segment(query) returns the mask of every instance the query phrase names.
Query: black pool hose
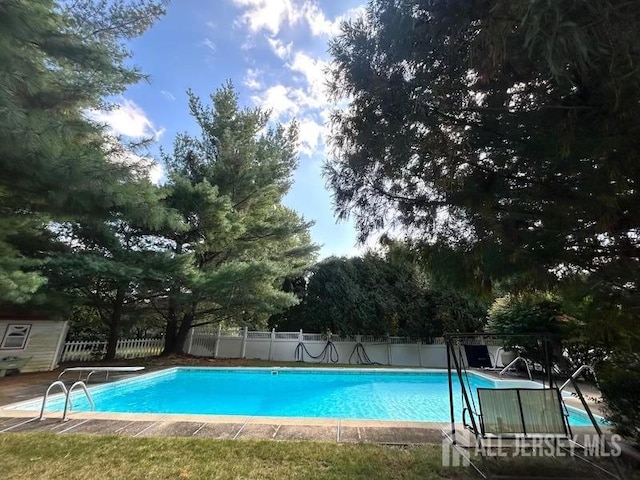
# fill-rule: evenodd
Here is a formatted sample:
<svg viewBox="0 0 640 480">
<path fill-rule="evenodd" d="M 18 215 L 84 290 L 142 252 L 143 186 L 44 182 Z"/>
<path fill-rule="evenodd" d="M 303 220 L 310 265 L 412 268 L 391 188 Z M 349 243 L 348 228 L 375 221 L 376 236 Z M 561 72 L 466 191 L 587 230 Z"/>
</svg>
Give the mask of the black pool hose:
<svg viewBox="0 0 640 480">
<path fill-rule="evenodd" d="M 295 357 L 296 361 L 300 362 L 304 362 L 304 356 L 305 352 L 311 359 L 317 360 L 320 362 L 325 362 L 337 363 L 339 359 L 338 351 L 334 344 L 329 339 L 319 355 L 315 356 L 310 353 L 304 344 L 305 343 L 300 342 L 297 346 L 295 350 Z"/>
<path fill-rule="evenodd" d="M 366 352 L 364 347 L 361 343 L 357 343 L 354 348 L 349 358 L 349 364 L 352 364 L 352 360 L 355 354 L 356 358 L 356 364 L 375 365 L 383 365 L 380 363 L 371 361 Z"/>
</svg>

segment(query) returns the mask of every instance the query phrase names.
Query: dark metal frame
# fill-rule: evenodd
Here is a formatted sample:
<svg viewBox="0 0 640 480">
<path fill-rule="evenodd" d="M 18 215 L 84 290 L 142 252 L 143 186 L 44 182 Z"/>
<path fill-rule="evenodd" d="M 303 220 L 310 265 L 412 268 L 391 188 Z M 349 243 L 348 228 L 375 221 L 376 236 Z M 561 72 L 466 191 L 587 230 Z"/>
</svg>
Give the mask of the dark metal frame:
<svg viewBox="0 0 640 480">
<path fill-rule="evenodd" d="M 548 388 L 554 388 L 553 369 L 550 352 L 550 340 L 554 335 L 541 333 L 519 334 L 456 333 L 444 333 L 446 345 L 451 429 L 450 436 L 453 446 L 457 449 L 455 412 L 453 392 L 452 361 L 459 381 L 464 404 L 463 415 L 465 409 L 469 411 L 471 423 L 469 426 L 476 439 L 476 447 L 480 455 L 485 474 L 476 465 L 472 466 L 485 478 L 490 478 L 486 463 L 486 447 L 483 442 L 484 434 L 478 427 L 469 394 L 463 379 L 463 373 L 466 373 L 466 368 L 456 354 L 454 346 L 460 346 L 460 341 L 465 339 L 486 338 L 516 339 L 521 338 L 536 338 L 543 341 L 545 360 L 543 367 Z M 605 446 L 609 444 L 591 411 L 575 379 L 570 377 L 571 383 L 596 432 Z M 614 477 L 622 480 L 626 478 L 616 457 L 611 457 L 616 471 L 616 475 L 598 466 L 602 470 Z M 495 438 L 512 439 L 517 438 L 511 434 Z M 565 424 L 568 430 L 568 436 L 572 433 L 567 418 Z M 572 439 L 566 437 L 569 441 L 583 447 Z M 563 405 L 561 393 L 558 388 L 559 397 Z M 545 381 L 543 377 L 542 384 L 545 389 Z M 581 457 L 577 456 L 586 462 L 592 463 Z"/>
</svg>

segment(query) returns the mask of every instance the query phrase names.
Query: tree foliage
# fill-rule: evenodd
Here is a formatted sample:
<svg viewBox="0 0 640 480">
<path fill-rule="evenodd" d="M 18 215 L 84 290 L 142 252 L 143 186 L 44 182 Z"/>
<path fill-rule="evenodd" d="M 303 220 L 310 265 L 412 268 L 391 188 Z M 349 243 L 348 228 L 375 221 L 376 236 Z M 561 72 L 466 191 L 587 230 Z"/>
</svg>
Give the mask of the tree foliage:
<svg viewBox="0 0 640 480">
<path fill-rule="evenodd" d="M 576 337 L 580 325 L 579 321 L 567 314 L 560 298 L 551 292 L 534 291 L 512 294 L 496 299 L 489 309 L 486 330 L 491 333 L 507 335 L 504 340 L 504 347 L 508 350 L 518 350 L 524 357 L 545 365 L 548 357 L 559 368 L 566 370 L 570 374 L 582 364 L 572 364 L 565 354 L 568 347 L 577 348 L 580 343 Z M 509 337 L 508 335 L 525 335 L 534 334 L 530 337 Z"/>
<path fill-rule="evenodd" d="M 296 166 L 297 126 L 269 125 L 269 114 L 259 108 L 241 109 L 233 85 L 227 84 L 210 96 L 212 106 L 204 105 L 200 99 L 189 91 L 189 108 L 201 132 L 198 137 L 182 134 L 177 136 L 172 152 L 163 156 L 168 169 L 165 205 L 179 214 L 182 226 L 161 232 L 162 243 L 173 255 L 183 257 L 188 267 L 185 275 L 174 278 L 167 286 L 169 293 L 166 304 L 158 308 L 167 319 L 166 352 L 179 350 L 188 331 L 193 325 L 233 319 L 244 324 L 265 322 L 267 316 L 295 303 L 295 297 L 279 288 L 283 279 L 307 265 L 317 248 L 311 243 L 309 232 L 310 223 L 282 204 L 282 199 L 291 186 L 291 177 Z"/>
<path fill-rule="evenodd" d="M 362 236 L 388 224 L 402 226 L 409 236 L 471 253 L 477 267 L 486 269 L 490 278 L 525 272 L 531 283 L 543 285 L 554 281 L 558 270 L 565 275 L 587 271 L 590 279 L 608 283 L 613 288 L 636 290 L 638 271 L 638 193 L 640 138 L 636 133 L 640 108 L 640 41 L 635 31 L 640 20 L 640 6 L 623 0 L 542 2 L 524 0 L 487 2 L 372 0 L 364 17 L 343 25 L 342 33 L 330 44 L 334 62 L 333 91 L 352 100 L 348 108 L 335 114 L 333 140 L 338 155 L 326 164 L 326 174 L 335 193 L 339 216 L 354 216 Z"/>
<path fill-rule="evenodd" d="M 0 182 L 0 302 L 23 303 L 33 299 L 33 294 L 47 281 L 40 271 L 50 252 L 56 248 L 49 228 L 52 222 L 105 218 L 118 208 L 138 206 L 138 199 L 127 194 L 127 184 L 137 176 L 128 166 L 108 159 L 112 148 L 105 140 L 103 127 L 87 119 L 86 110 L 106 107 L 105 96 L 121 93 L 126 87 L 142 78 L 142 73 L 124 63 L 129 55 L 125 45 L 126 41 L 144 32 L 163 12 L 163 2 L 143 0 L 133 3 L 123 0 L 94 2 L 89 0 L 57 3 L 51 0 L 7 0 L 0 3 L 0 63 L 3 67 L 0 77 L 0 168 L 3 172 Z"/>
<path fill-rule="evenodd" d="M 433 288 L 426 273 L 419 268 L 410 254 L 398 244 L 393 244 L 385 256 L 368 253 L 362 257 L 342 258 L 331 257 L 314 265 L 307 274 L 306 288 L 297 290 L 301 303 L 270 319 L 270 324 L 280 329 L 294 330 L 301 329 L 314 332 L 328 331 L 345 335 L 365 334 L 370 335 L 393 335 L 429 338 L 442 335 L 443 331 L 474 331 L 482 327 L 486 308 L 482 303 L 445 288 Z"/>
<path fill-rule="evenodd" d="M 615 360 L 638 351 L 640 341 L 637 324 L 639 263 L 640 137 L 637 133 L 640 112 L 640 38 L 636 33 L 640 18 L 640 4 L 623 0 L 571 0 L 561 1 L 497 0 L 492 2 L 429 0 L 370 0 L 365 16 L 343 25 L 341 34 L 330 44 L 334 63 L 333 90 L 338 97 L 350 97 L 350 105 L 333 116 L 335 157 L 326 163 L 326 175 L 335 193 L 338 215 L 354 217 L 362 237 L 379 228 L 393 226 L 417 242 L 429 244 L 425 256 L 432 268 L 457 281 L 476 283 L 479 290 L 494 291 L 496 279 L 503 291 L 556 288 L 579 310 L 587 352 L 618 352 L 608 357 L 611 368 L 625 368 Z M 520 327 L 536 316 L 530 310 Z M 454 268 L 448 271 L 447 257 Z"/>
</svg>

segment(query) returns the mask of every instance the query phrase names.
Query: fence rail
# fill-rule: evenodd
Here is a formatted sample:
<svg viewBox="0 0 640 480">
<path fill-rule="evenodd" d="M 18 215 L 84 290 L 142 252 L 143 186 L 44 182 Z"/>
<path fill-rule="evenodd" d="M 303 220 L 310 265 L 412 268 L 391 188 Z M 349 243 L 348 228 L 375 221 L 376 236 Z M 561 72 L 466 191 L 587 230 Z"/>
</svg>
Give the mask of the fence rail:
<svg viewBox="0 0 640 480">
<path fill-rule="evenodd" d="M 157 355 L 162 351 L 164 344 L 164 339 L 122 339 L 117 342 L 116 351 L 116 359 L 129 359 Z M 107 342 L 93 341 L 95 342 L 79 341 L 65 343 L 60 361 L 62 362 L 77 361 L 97 361 L 102 359 L 106 352 Z"/>
<path fill-rule="evenodd" d="M 342 336 L 331 334 L 296 332 L 278 332 L 274 330 L 251 331 L 247 329 L 230 331 L 194 328 L 190 332 L 184 347 L 184 352 L 197 356 L 220 358 L 243 358 L 273 361 L 293 361 L 318 362 L 317 358 L 329 358 L 321 355 L 329 340 L 333 345 L 333 359 L 337 358 L 339 363 L 360 363 L 365 361 L 385 365 L 412 366 L 443 368 L 447 366 L 445 338 L 437 337 L 429 339 L 406 337 L 363 335 Z M 500 365 L 498 351 L 501 343 L 488 335 L 484 338 L 472 339 L 466 344 L 486 344 L 494 364 Z M 300 344 L 304 344 L 304 349 L 300 348 Z"/>
<path fill-rule="evenodd" d="M 216 331 L 210 328 L 195 328 L 190 331 L 184 346 L 184 352 L 194 355 L 221 358 L 243 358 L 282 361 L 292 361 L 299 360 L 299 343 L 304 344 L 307 354 L 303 355 L 302 361 L 314 361 L 312 356 L 320 354 L 330 340 L 334 345 L 340 363 L 360 362 L 362 358 L 368 358 L 371 362 L 389 365 L 436 367 L 446 367 L 446 344 L 442 337 L 427 339 L 418 338 L 364 335 L 337 336 L 317 333 L 293 332 L 278 332 L 274 330 L 252 331 L 246 329 L 223 330 L 219 327 Z M 123 339 L 117 342 L 116 359 L 126 359 L 158 355 L 163 349 L 163 339 Z M 67 342 L 64 347 L 60 362 L 79 361 L 97 361 L 102 359 L 106 352 L 106 342 Z M 488 336 L 470 339 L 464 342 L 470 344 L 484 344 L 488 347 L 494 363 L 498 364 L 498 351 L 501 344 L 495 337 Z"/>
</svg>

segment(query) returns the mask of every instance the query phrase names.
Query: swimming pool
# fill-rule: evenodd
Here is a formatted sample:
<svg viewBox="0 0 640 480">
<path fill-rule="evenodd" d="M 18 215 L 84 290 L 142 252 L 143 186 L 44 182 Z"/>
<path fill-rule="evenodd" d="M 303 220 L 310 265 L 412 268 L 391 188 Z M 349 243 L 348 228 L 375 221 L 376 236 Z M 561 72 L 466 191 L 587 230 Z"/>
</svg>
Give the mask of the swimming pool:
<svg viewBox="0 0 640 480">
<path fill-rule="evenodd" d="M 357 419 L 411 421 L 450 421 L 447 371 L 367 369 L 239 368 L 193 368 L 177 367 L 113 383 L 89 387 L 98 412 L 194 414 Z M 467 380 L 473 392 L 479 387 L 491 388 L 529 386 L 534 382 L 512 381 L 495 381 L 483 375 L 469 373 Z M 570 421 L 572 425 L 591 425 L 585 412 L 570 408 Z M 74 411 L 89 411 L 89 406 L 81 391 L 72 395 Z M 47 411 L 61 411 L 64 406 L 64 398 L 58 395 L 48 400 Z M 34 400 L 12 407 L 21 410 L 39 410 L 42 400 Z M 462 405 L 459 385 L 454 383 L 454 404 L 460 420 Z"/>
</svg>

